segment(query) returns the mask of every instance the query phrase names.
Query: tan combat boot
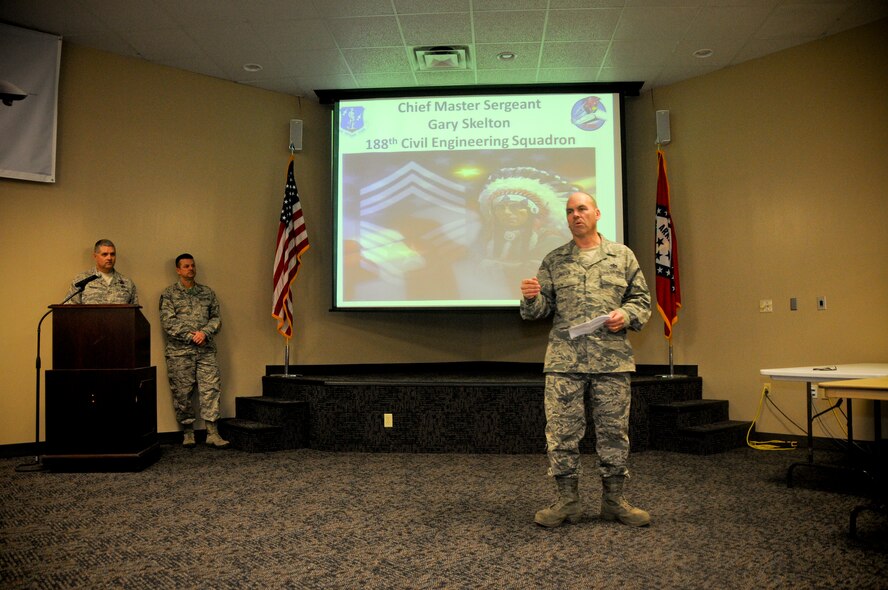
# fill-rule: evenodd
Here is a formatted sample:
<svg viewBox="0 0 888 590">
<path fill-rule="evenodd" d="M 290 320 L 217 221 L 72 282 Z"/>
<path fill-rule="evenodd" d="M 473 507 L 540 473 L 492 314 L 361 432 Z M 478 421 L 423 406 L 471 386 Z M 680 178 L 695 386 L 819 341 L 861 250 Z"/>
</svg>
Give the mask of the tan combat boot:
<svg viewBox="0 0 888 590">
<path fill-rule="evenodd" d="M 189 424 L 184 426 L 183 437 L 183 441 L 182 446 L 186 448 L 191 448 L 195 447 L 195 438 L 194 434 L 193 425 Z"/>
<path fill-rule="evenodd" d="M 650 516 L 648 512 L 631 506 L 623 496 L 623 489 L 625 476 L 612 476 L 606 478 L 602 478 L 603 490 L 601 509 L 601 518 L 608 521 L 617 520 L 624 524 L 631 526 L 645 526 L 650 524 Z"/>
<path fill-rule="evenodd" d="M 219 435 L 216 422 L 206 421 L 207 433 L 206 444 L 220 449 L 228 447 L 230 443 Z"/>
<path fill-rule="evenodd" d="M 558 500 L 552 505 L 537 512 L 535 516 L 535 523 L 545 527 L 558 527 L 566 520 L 571 523 L 578 523 L 582 515 L 582 507 L 579 499 L 578 488 L 578 478 L 555 477 L 558 494 Z"/>
</svg>

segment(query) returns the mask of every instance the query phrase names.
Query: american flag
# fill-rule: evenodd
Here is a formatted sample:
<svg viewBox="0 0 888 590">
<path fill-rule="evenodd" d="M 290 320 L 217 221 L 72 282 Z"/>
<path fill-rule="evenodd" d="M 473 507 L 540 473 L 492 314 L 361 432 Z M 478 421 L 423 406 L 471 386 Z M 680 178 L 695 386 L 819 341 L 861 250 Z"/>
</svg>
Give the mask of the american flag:
<svg viewBox="0 0 888 590">
<path fill-rule="evenodd" d="M 656 208 L 655 249 L 656 287 L 657 308 L 665 323 L 664 332 L 666 338 L 671 341 L 673 325 L 677 322 L 678 310 L 682 307 L 680 290 L 677 243 L 670 210 L 670 195 L 666 169 L 665 154 L 658 149 L 658 172 Z"/>
<path fill-rule="evenodd" d="M 278 332 L 288 339 L 292 337 L 293 328 L 291 286 L 297 275 L 301 262 L 302 254 L 310 247 L 294 175 L 294 157 L 291 155 L 289 160 L 286 183 L 277 239 L 274 266 L 274 288 L 272 316 L 278 320 Z"/>
</svg>

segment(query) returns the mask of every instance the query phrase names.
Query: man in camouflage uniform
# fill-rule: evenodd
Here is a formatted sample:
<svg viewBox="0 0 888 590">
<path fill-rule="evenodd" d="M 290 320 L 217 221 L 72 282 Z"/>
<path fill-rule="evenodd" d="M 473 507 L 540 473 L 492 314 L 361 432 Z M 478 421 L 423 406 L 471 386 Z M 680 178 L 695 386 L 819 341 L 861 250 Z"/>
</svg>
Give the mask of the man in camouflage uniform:
<svg viewBox="0 0 888 590">
<path fill-rule="evenodd" d="M 100 239 L 95 243 L 93 254 L 95 261 L 95 268 L 83 272 L 74 277 L 68 296 L 74 295 L 67 302 L 73 304 L 138 304 L 138 299 L 136 287 L 133 281 L 125 277 L 115 270 L 116 256 L 116 249 L 113 243 L 107 239 Z M 100 277 L 86 284 L 81 293 L 75 284 L 91 276 Z"/>
<path fill-rule="evenodd" d="M 180 278 L 177 282 L 163 291 L 160 300 L 160 318 L 166 337 L 166 356 L 169 380 L 176 418 L 184 428 L 183 447 L 195 447 L 194 426 L 195 416 L 191 396 L 196 387 L 199 395 L 200 413 L 207 426 L 207 444 L 219 448 L 227 447 L 230 443 L 219 436 L 216 422 L 220 416 L 221 379 L 216 357 L 216 347 L 214 339 L 221 326 L 220 309 L 215 293 L 208 287 L 195 282 L 196 266 L 192 255 L 184 253 L 176 257 L 176 271 Z"/>
<path fill-rule="evenodd" d="M 537 277 L 522 280 L 520 313 L 523 319 L 532 320 L 554 315 L 545 359 L 546 387 L 545 391 L 546 429 L 549 475 L 555 478 L 559 497 L 555 504 L 536 513 L 535 521 L 542 526 L 555 527 L 566 521 L 578 522 L 582 514 L 578 491 L 580 464 L 579 443 L 586 429 L 584 399 L 587 391 L 592 405 L 600 476 L 603 484 L 601 518 L 635 526 L 649 525 L 649 513 L 631 506 L 623 497 L 623 483 L 628 475 L 627 462 L 629 451 L 628 422 L 631 396 L 629 375 L 635 368 L 631 346 L 627 338 L 627 329 L 640 330 L 651 315 L 651 298 L 646 282 L 633 253 L 628 247 L 608 240 L 596 231 L 601 213 L 594 198 L 578 191 L 569 196 L 566 206 L 567 220 L 573 240 L 549 253 L 542 261 Z M 599 316 L 608 316 L 603 326 L 590 333 L 570 338 L 569 329 Z"/>
</svg>

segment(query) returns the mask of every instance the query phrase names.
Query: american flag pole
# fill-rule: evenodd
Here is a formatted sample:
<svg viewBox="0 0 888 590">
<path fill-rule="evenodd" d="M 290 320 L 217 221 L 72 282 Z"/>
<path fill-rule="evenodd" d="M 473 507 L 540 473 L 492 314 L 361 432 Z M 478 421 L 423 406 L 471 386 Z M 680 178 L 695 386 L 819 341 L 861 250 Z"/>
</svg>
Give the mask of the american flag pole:
<svg viewBox="0 0 888 590">
<path fill-rule="evenodd" d="M 290 377 L 289 370 L 289 352 L 290 354 L 289 345 L 290 338 L 285 338 L 284 357 L 284 370 L 283 377 Z M 289 146 L 290 154 L 290 158 L 293 159 L 296 151 L 295 144 L 291 142 Z"/>
<path fill-rule="evenodd" d="M 310 248 L 294 174 L 294 148 L 292 145 L 287 170 L 287 175 L 276 246 L 273 281 L 274 285 L 272 315 L 277 321 L 277 331 L 285 338 L 284 355 L 284 374 L 278 376 L 291 377 L 289 370 L 289 342 L 293 334 L 293 295 L 291 287 L 301 265 L 301 256 Z"/>
<path fill-rule="evenodd" d="M 284 353 L 284 372 L 283 377 L 289 377 L 289 338 L 285 342 Z"/>
</svg>

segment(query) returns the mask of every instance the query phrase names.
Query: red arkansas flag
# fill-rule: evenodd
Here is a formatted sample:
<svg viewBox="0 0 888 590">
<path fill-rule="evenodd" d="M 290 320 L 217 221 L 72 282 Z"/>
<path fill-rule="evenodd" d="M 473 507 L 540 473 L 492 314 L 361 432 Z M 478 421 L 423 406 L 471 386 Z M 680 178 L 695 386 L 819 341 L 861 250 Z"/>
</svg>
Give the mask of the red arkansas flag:
<svg viewBox="0 0 888 590">
<path fill-rule="evenodd" d="M 656 208 L 655 254 L 657 308 L 665 323 L 664 333 L 666 338 L 671 341 L 673 325 L 678 321 L 677 313 L 681 306 L 677 242 L 670 211 L 670 196 L 666 168 L 665 155 L 661 150 L 657 150 L 658 162 L 658 174 Z"/>
</svg>

